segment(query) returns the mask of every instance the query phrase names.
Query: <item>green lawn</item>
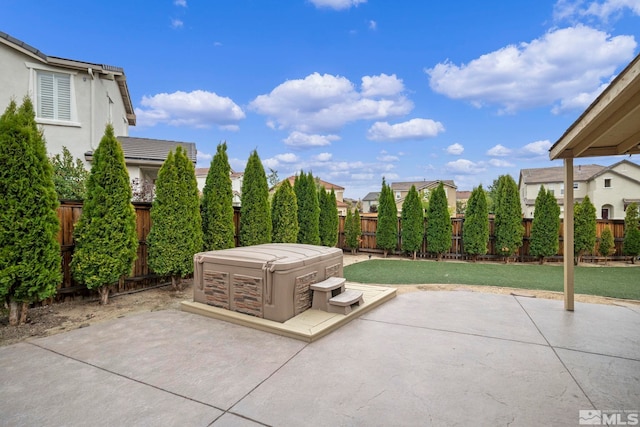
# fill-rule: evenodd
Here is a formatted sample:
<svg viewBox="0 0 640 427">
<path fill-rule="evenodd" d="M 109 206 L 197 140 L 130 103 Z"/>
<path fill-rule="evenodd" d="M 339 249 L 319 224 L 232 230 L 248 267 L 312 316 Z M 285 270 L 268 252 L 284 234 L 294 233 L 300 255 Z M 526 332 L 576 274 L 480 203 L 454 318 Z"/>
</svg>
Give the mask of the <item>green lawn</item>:
<svg viewBox="0 0 640 427">
<path fill-rule="evenodd" d="M 495 286 L 563 292 L 563 265 L 480 263 L 395 260 L 371 260 L 350 265 L 344 268 L 344 275 L 347 280 L 352 282 L 400 285 L 405 284 L 459 284 Z M 576 266 L 575 271 L 575 293 L 640 300 L 640 267 Z"/>
</svg>

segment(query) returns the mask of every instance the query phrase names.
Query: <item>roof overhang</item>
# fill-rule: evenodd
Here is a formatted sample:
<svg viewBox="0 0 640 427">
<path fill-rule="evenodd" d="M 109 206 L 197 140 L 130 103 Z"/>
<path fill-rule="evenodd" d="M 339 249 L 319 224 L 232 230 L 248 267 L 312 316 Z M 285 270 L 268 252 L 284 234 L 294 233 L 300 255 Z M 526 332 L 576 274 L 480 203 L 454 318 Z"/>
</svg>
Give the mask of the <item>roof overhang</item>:
<svg viewBox="0 0 640 427">
<path fill-rule="evenodd" d="M 568 129 L 556 143 L 551 147 L 549 156 L 551 160 L 570 158 L 634 154 L 640 154 L 640 54 L 611 82 L 611 83 L 602 93 Z"/>
</svg>

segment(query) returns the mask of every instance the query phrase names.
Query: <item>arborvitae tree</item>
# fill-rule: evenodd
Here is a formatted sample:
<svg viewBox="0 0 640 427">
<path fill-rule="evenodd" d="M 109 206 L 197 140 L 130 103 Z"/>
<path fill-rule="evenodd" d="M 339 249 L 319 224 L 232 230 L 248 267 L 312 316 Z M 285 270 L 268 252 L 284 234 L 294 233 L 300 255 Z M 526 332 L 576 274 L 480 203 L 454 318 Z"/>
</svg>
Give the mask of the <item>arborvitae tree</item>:
<svg viewBox="0 0 640 427">
<path fill-rule="evenodd" d="M 463 243 L 465 252 L 471 255 L 474 262 L 477 260 L 477 256 L 486 254 L 489 238 L 488 205 L 486 195 L 481 185 L 473 189 L 469 200 L 467 204 L 463 227 Z"/>
<path fill-rule="evenodd" d="M 418 193 L 414 185 L 412 185 L 402 205 L 401 220 L 401 242 L 402 250 L 411 253 L 414 261 L 415 260 L 417 251 L 421 248 L 424 237 L 424 218 L 422 204 Z"/>
<path fill-rule="evenodd" d="M 376 236 L 377 246 L 383 249 L 385 259 L 389 250 L 393 251 L 397 247 L 398 233 L 398 226 L 397 209 L 391 189 L 386 183 L 383 177 L 382 186 L 379 198 L 377 227 L 376 232 Z"/>
<path fill-rule="evenodd" d="M 595 208 L 587 195 L 582 202 L 574 204 L 574 262 L 577 266 L 581 261 L 584 254 L 593 253 L 596 241 L 596 227 L 597 221 Z M 567 253 L 565 256 L 569 256 Z"/>
<path fill-rule="evenodd" d="M 289 180 L 284 180 L 277 188 L 272 200 L 272 212 L 271 216 L 272 220 L 272 242 L 277 243 L 297 243 L 298 227 L 297 203 L 296 196 L 290 184 Z"/>
<path fill-rule="evenodd" d="M 235 232 L 232 185 L 230 174 L 231 170 L 228 159 L 226 142 L 218 144 L 216 153 L 212 159 L 203 192 L 201 211 L 202 215 L 202 228 L 204 245 L 203 250 L 208 251 L 235 247 Z"/>
<path fill-rule="evenodd" d="M 355 254 L 359 248 L 361 231 L 360 217 L 359 216 L 358 209 L 356 208 L 353 213 L 350 207 L 347 210 L 347 214 L 345 220 L 344 230 L 345 236 L 345 243 L 347 247 L 351 249 L 351 253 Z"/>
<path fill-rule="evenodd" d="M 56 212 L 58 201 L 53 182 L 53 171 L 47 157 L 44 137 L 37 127 L 32 102 L 27 96 L 18 110 L 15 102 L 11 101 L 5 112 L 0 118 L 0 191 L 0 299 L 9 303 L 9 319 L 11 326 L 26 322 L 29 303 L 48 298 L 55 294 L 58 284 L 62 281 L 60 248 L 57 238 L 59 222 Z"/>
<path fill-rule="evenodd" d="M 250 155 L 245 169 L 244 178 L 242 186 L 242 200 L 240 224 L 240 245 L 246 246 L 270 243 L 272 239 L 272 226 L 268 187 L 266 175 L 256 149 Z"/>
<path fill-rule="evenodd" d="M 598 250 L 601 256 L 605 257 L 605 262 L 607 262 L 607 258 L 615 252 L 615 244 L 613 235 L 610 228 L 607 225 L 602 231 L 600 240 Z"/>
<path fill-rule="evenodd" d="M 498 185 L 498 194 L 496 202 L 495 223 L 496 245 L 496 250 L 505 257 L 505 262 L 508 262 L 509 258 L 517 253 L 523 241 L 524 227 L 522 223 L 522 214 L 517 186 L 511 175 L 503 175 L 499 178 Z"/>
<path fill-rule="evenodd" d="M 193 273 L 194 266 L 193 261 L 194 254 L 202 250 L 202 230 L 197 183 L 193 164 L 188 158 L 182 147 L 177 147 L 175 155 L 171 151 L 159 172 L 156 184 L 156 194 L 151 210 L 151 219 L 152 225 L 147 240 L 149 247 L 148 263 L 151 269 L 158 274 L 171 276 L 173 289 L 177 291 L 181 278 Z"/>
<path fill-rule="evenodd" d="M 331 193 L 327 192 L 324 188 L 319 188 L 318 195 L 320 208 L 319 225 L 321 245 L 332 247 L 337 244 L 338 222 L 338 215 L 336 199 L 334 190 L 332 188 Z"/>
<path fill-rule="evenodd" d="M 438 262 L 442 259 L 442 255 L 450 249 L 452 236 L 452 226 L 448 206 L 446 194 L 442 182 L 431 192 L 429 200 L 429 208 L 427 214 L 427 224 L 426 229 L 427 247 L 427 251 L 437 254 L 437 258 Z"/>
<path fill-rule="evenodd" d="M 560 208 L 552 192 L 545 190 L 544 186 L 541 186 L 535 202 L 534 218 L 532 226 L 529 253 L 533 256 L 538 257 L 541 264 L 544 263 L 545 257 L 553 256 L 558 252 L 559 246 L 560 212 Z"/>
<path fill-rule="evenodd" d="M 311 171 L 307 175 L 302 171 L 296 178 L 294 184 L 294 191 L 296 195 L 298 207 L 298 219 L 299 229 L 297 241 L 299 243 L 317 245 L 321 245 L 319 230 L 320 210 L 315 182 Z"/>
<path fill-rule="evenodd" d="M 623 250 L 626 255 L 630 255 L 633 264 L 635 264 L 637 259 L 640 254 L 640 221 L 638 209 L 638 205 L 634 202 L 629 204 L 626 210 L 625 221 L 625 231 L 623 245 Z"/>
<path fill-rule="evenodd" d="M 56 191 L 60 200 L 84 200 L 86 193 L 86 182 L 90 173 L 85 168 L 83 162 L 79 159 L 74 159 L 67 147 L 63 146 L 62 157 L 59 153 L 50 158 L 53 169 L 53 178 Z"/>
<path fill-rule="evenodd" d="M 108 124 L 99 146 L 95 151 L 90 174 L 87 184 L 87 195 L 85 199 L 81 216 L 74 230 L 75 250 L 71 265 L 75 279 L 84 284 L 90 289 L 97 289 L 100 294 L 102 304 L 108 303 L 110 289 L 120 278 L 129 273 L 137 254 L 138 241 L 136 229 L 136 215 L 131 201 L 132 193 L 122 150 L 115 136 L 112 125 Z"/>
</svg>

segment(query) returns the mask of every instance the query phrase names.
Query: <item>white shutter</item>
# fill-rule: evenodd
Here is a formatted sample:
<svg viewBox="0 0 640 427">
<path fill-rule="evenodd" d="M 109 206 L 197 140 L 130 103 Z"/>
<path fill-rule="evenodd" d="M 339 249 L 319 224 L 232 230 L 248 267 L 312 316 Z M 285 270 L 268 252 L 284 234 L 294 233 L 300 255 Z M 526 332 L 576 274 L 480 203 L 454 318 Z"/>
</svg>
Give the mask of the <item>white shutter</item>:
<svg viewBox="0 0 640 427">
<path fill-rule="evenodd" d="M 46 73 L 38 72 L 38 117 L 53 119 L 54 117 L 54 81 L 52 73 Z"/>
<path fill-rule="evenodd" d="M 56 119 L 71 121 L 71 104 L 70 81 L 70 75 L 55 74 L 55 76 L 57 103 Z"/>
</svg>

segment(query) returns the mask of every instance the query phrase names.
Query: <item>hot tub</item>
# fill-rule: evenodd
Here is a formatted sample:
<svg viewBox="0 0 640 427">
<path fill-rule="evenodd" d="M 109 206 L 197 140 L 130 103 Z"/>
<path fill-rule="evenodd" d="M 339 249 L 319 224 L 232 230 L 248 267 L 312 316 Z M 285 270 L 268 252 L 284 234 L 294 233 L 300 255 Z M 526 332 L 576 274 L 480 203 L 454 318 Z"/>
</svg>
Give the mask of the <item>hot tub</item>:
<svg viewBox="0 0 640 427">
<path fill-rule="evenodd" d="M 194 257 L 194 301 L 278 322 L 283 322 L 311 308 L 312 298 L 311 284 L 320 282 L 330 277 L 343 277 L 343 256 L 342 249 L 311 245 L 275 243 L 197 253 Z"/>
</svg>

